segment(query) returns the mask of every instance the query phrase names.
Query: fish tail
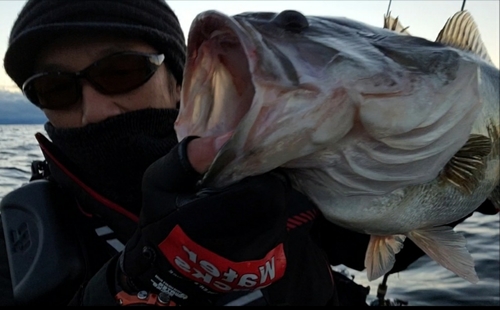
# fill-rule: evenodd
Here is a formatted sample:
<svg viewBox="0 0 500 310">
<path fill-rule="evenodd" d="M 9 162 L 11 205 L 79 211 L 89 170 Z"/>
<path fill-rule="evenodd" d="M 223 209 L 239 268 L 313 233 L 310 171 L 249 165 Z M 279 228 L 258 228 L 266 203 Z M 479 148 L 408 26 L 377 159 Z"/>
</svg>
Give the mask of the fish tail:
<svg viewBox="0 0 500 310">
<path fill-rule="evenodd" d="M 381 236 L 377 236 L 371 235 L 365 258 L 365 267 L 367 270 L 367 277 L 370 282 L 384 275 L 391 270 L 395 262 L 395 255 L 402 249 L 404 241 L 406 237 L 403 235 Z"/>
<path fill-rule="evenodd" d="M 413 231 L 406 235 L 430 257 L 435 261 L 441 265 L 459 276 L 472 283 L 476 284 L 479 280 L 475 270 L 473 258 L 466 248 L 466 241 L 463 235 L 454 231 L 452 227 L 448 226 L 440 226 L 423 230 Z"/>
</svg>

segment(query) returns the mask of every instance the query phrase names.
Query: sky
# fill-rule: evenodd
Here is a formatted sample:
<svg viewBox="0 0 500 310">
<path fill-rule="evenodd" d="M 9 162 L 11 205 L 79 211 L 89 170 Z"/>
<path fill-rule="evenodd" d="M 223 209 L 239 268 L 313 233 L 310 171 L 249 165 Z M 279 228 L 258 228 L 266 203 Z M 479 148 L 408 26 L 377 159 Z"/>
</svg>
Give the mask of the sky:
<svg viewBox="0 0 500 310">
<path fill-rule="evenodd" d="M 341 16 L 349 18 L 379 27 L 383 27 L 383 17 L 387 10 L 390 3 L 391 16 L 398 17 L 403 26 L 409 26 L 410 35 L 422 37 L 434 41 L 447 20 L 462 7 L 463 0 L 444 0 L 440 1 L 422 0 L 418 1 L 406 0 L 368 0 L 364 1 L 348 0 L 299 1 L 295 0 L 281 1 L 266 1 L 262 0 L 246 1 L 207 1 L 169 0 L 169 4 L 178 17 L 187 39 L 190 25 L 196 15 L 206 10 L 217 10 L 223 13 L 230 15 L 248 11 L 266 11 L 279 12 L 287 9 L 291 9 L 299 11 L 306 15 Z M 470 11 L 478 25 L 482 39 L 495 65 L 499 67 L 499 25 L 500 0 L 465 0 L 465 9 Z M 10 30 L 19 12 L 26 1 L 22 0 L 0 0 L 0 56 L 2 61 L 7 47 Z M 2 62 L 0 69 L 0 90 L 19 91 L 15 85 L 5 73 Z"/>
</svg>

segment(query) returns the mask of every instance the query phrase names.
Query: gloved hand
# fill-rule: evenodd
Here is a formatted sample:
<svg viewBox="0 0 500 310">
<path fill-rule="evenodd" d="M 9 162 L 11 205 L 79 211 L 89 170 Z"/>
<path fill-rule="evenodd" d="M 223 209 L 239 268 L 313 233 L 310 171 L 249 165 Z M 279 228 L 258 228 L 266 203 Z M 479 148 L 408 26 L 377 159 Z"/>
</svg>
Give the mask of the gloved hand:
<svg viewBox="0 0 500 310">
<path fill-rule="evenodd" d="M 283 276 L 286 265 L 284 242 L 286 234 L 285 200 L 287 188 L 282 178 L 274 173 L 247 178 L 222 190 L 196 189 L 196 183 L 201 176 L 192 169 L 186 155 L 189 139 L 185 139 L 167 155 L 150 166 L 143 177 L 143 206 L 138 230 L 126 245 L 119 262 L 120 286 L 129 293 L 136 293 L 142 290 L 159 295 L 163 300 L 170 299 L 171 303 L 178 305 L 210 305 L 222 294 L 235 291 L 260 289 L 278 280 Z"/>
</svg>

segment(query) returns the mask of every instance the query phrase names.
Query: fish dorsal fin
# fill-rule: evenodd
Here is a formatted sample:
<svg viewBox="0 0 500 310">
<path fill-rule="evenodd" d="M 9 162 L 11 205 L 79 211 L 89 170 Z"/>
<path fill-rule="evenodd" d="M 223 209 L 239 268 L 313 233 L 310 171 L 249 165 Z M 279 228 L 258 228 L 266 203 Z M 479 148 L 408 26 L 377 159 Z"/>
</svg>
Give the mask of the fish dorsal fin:
<svg viewBox="0 0 500 310">
<path fill-rule="evenodd" d="M 483 135 L 472 134 L 466 143 L 452 158 L 446 165 L 440 174 L 440 178 L 442 181 L 450 183 L 466 194 L 471 194 L 479 184 L 480 181 L 484 173 L 485 165 L 485 157 L 492 151 L 492 139 Z"/>
<path fill-rule="evenodd" d="M 384 15 L 384 24 L 383 28 L 391 30 L 401 34 L 407 35 L 411 35 L 410 34 L 407 30 L 410 26 L 404 27 L 399 21 L 399 17 L 393 18 L 390 13 L 388 15 Z"/>
<path fill-rule="evenodd" d="M 447 21 L 443 28 L 439 33 L 436 39 L 437 42 L 457 48 L 467 51 L 473 52 L 487 62 L 492 63 L 491 59 L 488 54 L 487 50 L 481 38 L 477 25 L 472 16 L 469 12 L 464 10 L 456 13 L 450 18 Z"/>
</svg>

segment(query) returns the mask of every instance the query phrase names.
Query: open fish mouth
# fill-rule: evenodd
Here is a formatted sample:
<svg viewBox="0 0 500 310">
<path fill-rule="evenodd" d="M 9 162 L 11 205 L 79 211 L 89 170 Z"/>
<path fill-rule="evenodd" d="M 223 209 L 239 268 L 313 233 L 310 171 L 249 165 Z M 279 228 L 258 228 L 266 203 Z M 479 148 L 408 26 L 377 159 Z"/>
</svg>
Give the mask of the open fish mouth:
<svg viewBox="0 0 500 310">
<path fill-rule="evenodd" d="M 211 11 L 199 15 L 193 23 L 190 32 L 188 44 L 188 58 L 185 73 L 181 104 L 181 113 L 176 123 L 176 129 L 179 140 L 188 135 L 209 136 L 220 136 L 234 130 L 250 108 L 255 94 L 250 68 L 248 51 L 254 48 L 249 40 L 243 41 L 244 36 L 238 35 L 241 31 L 240 26 L 230 17 Z"/>
</svg>

